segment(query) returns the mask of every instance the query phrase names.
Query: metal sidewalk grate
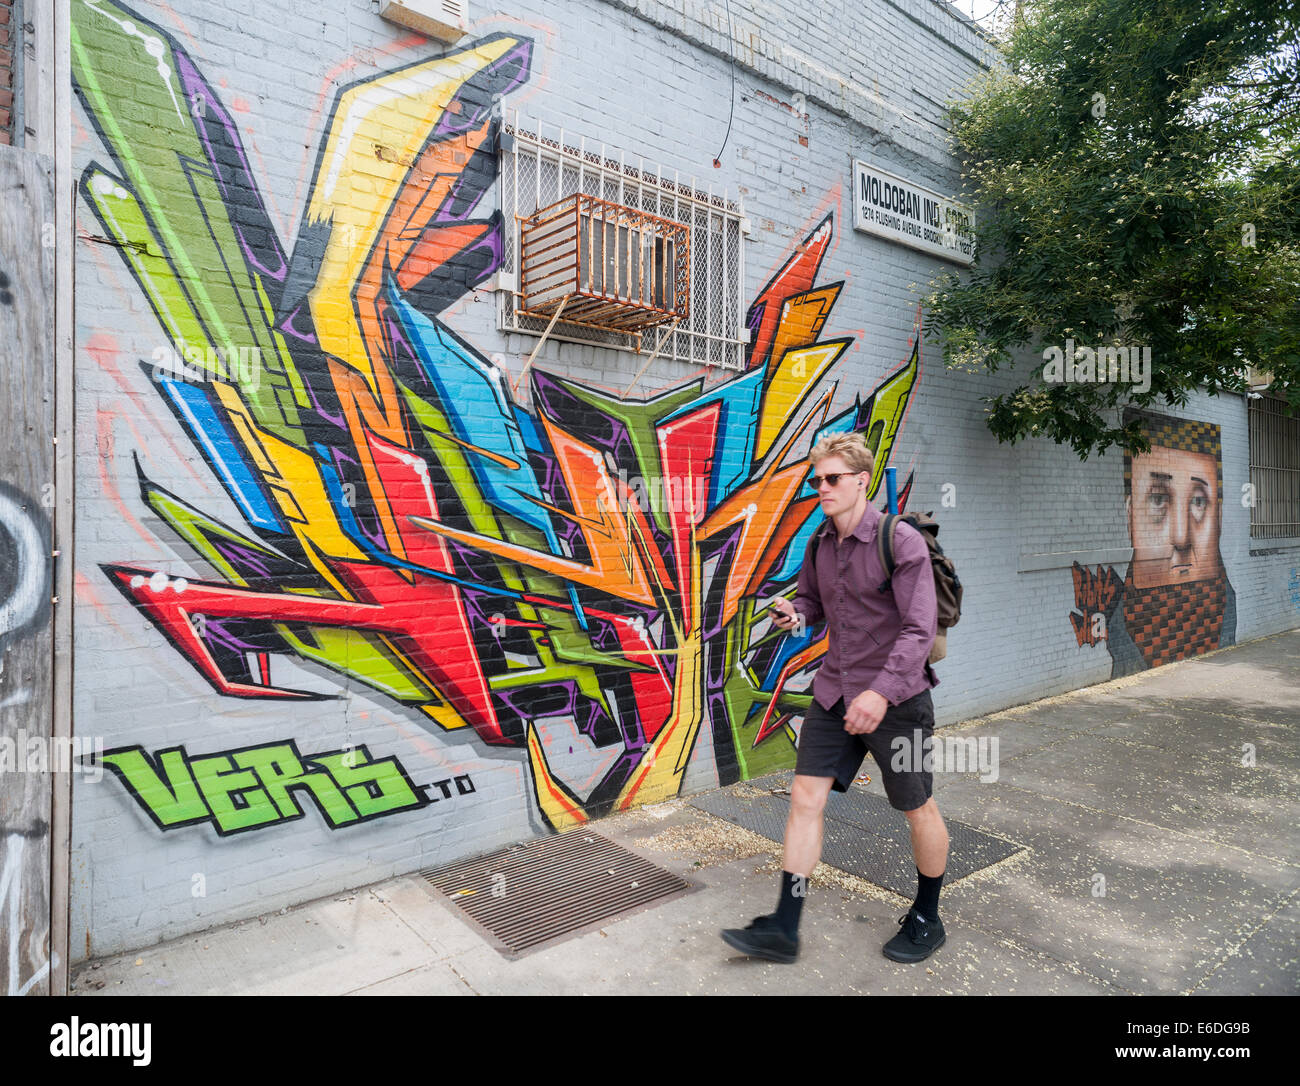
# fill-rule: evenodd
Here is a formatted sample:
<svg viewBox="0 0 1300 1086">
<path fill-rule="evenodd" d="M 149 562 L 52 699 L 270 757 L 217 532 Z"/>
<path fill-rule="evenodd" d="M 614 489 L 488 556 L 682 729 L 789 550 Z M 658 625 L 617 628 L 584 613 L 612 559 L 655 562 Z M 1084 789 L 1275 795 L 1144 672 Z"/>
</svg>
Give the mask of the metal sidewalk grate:
<svg viewBox="0 0 1300 1086">
<path fill-rule="evenodd" d="M 421 876 L 459 907 L 503 954 L 513 956 L 554 939 L 696 888 L 690 883 L 621 846 L 584 828 L 502 849 L 491 854 L 420 872 Z"/>
<path fill-rule="evenodd" d="M 822 861 L 910 899 L 916 891 L 916 873 L 907 821 L 885 798 L 852 787 L 847 793 L 831 793 L 825 811 Z M 755 797 L 738 796 L 723 790 L 694 797 L 690 805 L 778 842 L 783 839 L 789 808 L 788 796 L 771 793 Z M 950 842 L 946 885 L 1022 851 L 1022 846 L 985 833 L 945 816 Z M 793 775 L 788 773 L 745 782 L 746 789 L 788 789 Z"/>
</svg>

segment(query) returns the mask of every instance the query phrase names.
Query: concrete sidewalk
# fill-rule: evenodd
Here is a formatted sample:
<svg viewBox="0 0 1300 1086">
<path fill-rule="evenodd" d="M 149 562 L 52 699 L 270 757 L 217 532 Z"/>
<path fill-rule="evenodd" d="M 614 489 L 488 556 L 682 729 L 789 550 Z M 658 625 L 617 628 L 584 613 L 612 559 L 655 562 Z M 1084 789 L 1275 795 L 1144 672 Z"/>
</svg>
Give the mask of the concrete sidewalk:
<svg viewBox="0 0 1300 1086">
<path fill-rule="evenodd" d="M 717 935 L 775 907 L 780 846 L 691 807 L 689 797 L 599 821 L 592 828 L 698 885 L 698 890 L 509 961 L 491 948 L 425 880 L 409 876 L 75 969 L 76 994 L 766 994 L 1294 994 L 1300 990 L 1300 742 L 1300 631 L 1291 631 L 1204 657 L 981 718 L 939 733 L 999 739 L 999 779 L 983 782 L 977 773 L 936 775 L 935 795 L 944 816 L 1025 846 L 1022 852 L 943 888 L 941 903 L 948 943 L 922 965 L 898 966 L 879 953 L 910 902 L 854 877 L 821 867 L 805 909 L 800 960 L 787 967 L 739 957 Z"/>
</svg>

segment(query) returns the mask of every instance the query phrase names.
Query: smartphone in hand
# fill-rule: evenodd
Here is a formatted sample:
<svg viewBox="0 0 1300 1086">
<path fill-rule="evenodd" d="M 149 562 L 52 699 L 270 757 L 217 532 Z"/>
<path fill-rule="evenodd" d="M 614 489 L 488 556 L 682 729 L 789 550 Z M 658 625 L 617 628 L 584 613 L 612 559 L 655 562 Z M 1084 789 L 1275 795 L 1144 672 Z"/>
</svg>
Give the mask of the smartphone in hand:
<svg viewBox="0 0 1300 1086">
<path fill-rule="evenodd" d="M 795 609 L 792 603 L 784 597 L 776 597 L 771 606 L 774 624 L 780 629 L 789 631 L 793 630 L 797 631 L 803 626 L 802 617 Z"/>
</svg>

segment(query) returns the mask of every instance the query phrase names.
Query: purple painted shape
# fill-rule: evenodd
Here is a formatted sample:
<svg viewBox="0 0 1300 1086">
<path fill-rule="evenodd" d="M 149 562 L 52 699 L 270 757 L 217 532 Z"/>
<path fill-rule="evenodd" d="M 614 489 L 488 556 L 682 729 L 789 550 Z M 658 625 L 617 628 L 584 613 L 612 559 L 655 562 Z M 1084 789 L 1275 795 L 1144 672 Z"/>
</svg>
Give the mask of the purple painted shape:
<svg viewBox="0 0 1300 1086">
<path fill-rule="evenodd" d="M 431 139 L 439 140 L 451 137 L 481 126 L 490 114 L 493 96 L 506 96 L 529 79 L 532 48 L 532 40 L 524 39 L 515 47 L 469 79 L 461 88 L 443 113 Z"/>
<path fill-rule="evenodd" d="M 240 140 L 237 127 L 229 114 L 222 106 L 216 93 L 194 66 L 187 54 L 178 48 L 172 50 L 185 100 L 191 103 L 202 102 L 202 111 L 196 119 L 195 129 L 204 146 L 211 169 L 228 209 L 232 212 L 230 220 L 238 238 L 247 263 L 267 279 L 283 284 L 288 274 L 287 258 L 271 223 Z M 255 239 L 249 236 L 250 228 L 263 236 Z M 235 158 L 234 164 L 229 161 L 232 152 Z"/>
<path fill-rule="evenodd" d="M 525 721 L 568 715 L 573 717 L 578 731 L 595 744 L 598 732 L 612 730 L 613 722 L 600 704 L 579 691 L 574 680 L 558 680 L 534 685 L 528 688 L 494 692 L 494 698 L 519 720 Z"/>
<path fill-rule="evenodd" d="M 278 329 L 285 335 L 314 347 L 319 345 L 314 330 L 314 323 L 304 304 L 300 304 L 279 322 Z M 299 327 L 299 322 L 305 322 L 307 327 Z"/>
<path fill-rule="evenodd" d="M 234 632 L 229 626 L 247 625 L 244 620 L 236 620 L 232 623 L 228 620 L 207 619 L 204 624 L 203 640 L 210 646 L 222 646 L 229 650 L 241 653 L 251 652 L 258 653 L 267 651 L 263 646 L 247 640 Z"/>
<path fill-rule="evenodd" d="M 271 575 L 271 571 L 263 556 L 251 549 L 238 544 L 209 537 L 209 541 L 213 544 L 215 550 L 233 567 L 246 577 L 268 579 Z"/>
<path fill-rule="evenodd" d="M 600 450 L 612 453 L 618 463 L 635 462 L 632 443 L 624 423 L 580 400 L 554 378 L 542 371 L 533 368 L 531 375 L 535 400 L 540 411 L 553 421 L 572 430 L 585 442 Z M 572 421 L 580 417 L 584 424 L 580 429 L 572 427 Z"/>
<path fill-rule="evenodd" d="M 374 502 L 364 502 L 357 500 L 351 511 L 358 529 L 378 552 L 391 555 Z M 340 481 L 347 479 L 349 475 L 343 470 L 345 463 L 360 466 L 358 461 L 342 449 L 336 447 L 329 450 L 333 461 L 333 465 Z M 359 472 L 353 472 L 354 479 Z"/>
<path fill-rule="evenodd" d="M 710 548 L 710 558 L 717 554 L 719 570 L 727 570 L 732 567 L 744 525 L 739 523 L 722 535 L 722 543 L 715 548 Z M 722 631 L 721 615 L 723 610 L 722 606 L 710 607 L 706 605 L 704 613 L 708 618 L 707 624 L 702 631 L 702 636 L 706 643 L 715 638 L 720 638 Z"/>
<path fill-rule="evenodd" d="M 340 408 L 337 414 L 331 414 L 324 409 L 315 386 L 316 381 L 311 370 L 305 367 L 299 367 L 299 375 L 311 401 L 313 409 L 319 419 L 329 422 L 341 431 L 347 433 L 346 421 Z"/>
</svg>

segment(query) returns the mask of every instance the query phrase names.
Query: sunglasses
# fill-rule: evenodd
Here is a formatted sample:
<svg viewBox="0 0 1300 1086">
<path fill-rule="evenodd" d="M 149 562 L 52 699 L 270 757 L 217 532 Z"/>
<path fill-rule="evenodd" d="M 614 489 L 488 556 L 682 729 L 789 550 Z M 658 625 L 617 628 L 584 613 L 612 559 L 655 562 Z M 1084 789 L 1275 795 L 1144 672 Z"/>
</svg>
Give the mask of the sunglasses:
<svg viewBox="0 0 1300 1086">
<path fill-rule="evenodd" d="M 823 480 L 833 487 L 837 486 L 840 480 L 847 476 L 853 475 L 858 473 L 831 473 L 824 475 L 814 475 L 809 477 L 808 482 L 811 487 L 815 490 L 819 489 Z"/>
</svg>

